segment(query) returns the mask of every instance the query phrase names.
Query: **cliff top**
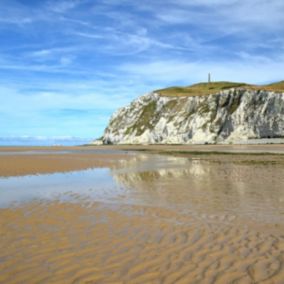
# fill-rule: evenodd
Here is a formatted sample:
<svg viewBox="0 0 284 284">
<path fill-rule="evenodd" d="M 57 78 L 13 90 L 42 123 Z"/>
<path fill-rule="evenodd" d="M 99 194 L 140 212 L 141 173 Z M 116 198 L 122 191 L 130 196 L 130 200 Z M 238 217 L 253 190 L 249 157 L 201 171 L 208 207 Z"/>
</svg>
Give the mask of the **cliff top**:
<svg viewBox="0 0 284 284">
<path fill-rule="evenodd" d="M 221 82 L 201 83 L 195 84 L 190 86 L 180 87 L 171 87 L 163 89 L 158 90 L 154 91 L 163 96 L 168 96 L 172 97 L 179 96 L 203 96 L 211 94 L 217 93 L 224 90 L 234 88 L 244 88 L 252 90 L 262 90 L 278 92 L 284 92 L 284 81 L 282 81 L 266 85 L 254 85 L 243 83 L 231 82 L 227 82 L 219 81 Z"/>
</svg>

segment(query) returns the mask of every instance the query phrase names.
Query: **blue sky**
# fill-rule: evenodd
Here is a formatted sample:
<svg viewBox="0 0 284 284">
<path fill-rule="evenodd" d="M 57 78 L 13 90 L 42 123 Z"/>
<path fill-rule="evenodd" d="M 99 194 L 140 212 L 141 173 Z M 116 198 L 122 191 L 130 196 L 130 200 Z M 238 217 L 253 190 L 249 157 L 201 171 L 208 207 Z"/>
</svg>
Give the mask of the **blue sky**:
<svg viewBox="0 0 284 284">
<path fill-rule="evenodd" d="M 284 0 L 278 0 L 151 0 L 136 1 L 132 0 L 0 0 L 0 137 L 27 137 L 34 136 L 51 138 L 71 136 L 89 138 L 101 136 L 111 114 L 118 108 L 123 106 L 140 95 L 152 90 L 173 85 L 186 85 L 206 80 L 208 71 L 212 73 L 213 80 L 227 80 L 254 83 L 265 83 L 284 79 Z"/>
</svg>

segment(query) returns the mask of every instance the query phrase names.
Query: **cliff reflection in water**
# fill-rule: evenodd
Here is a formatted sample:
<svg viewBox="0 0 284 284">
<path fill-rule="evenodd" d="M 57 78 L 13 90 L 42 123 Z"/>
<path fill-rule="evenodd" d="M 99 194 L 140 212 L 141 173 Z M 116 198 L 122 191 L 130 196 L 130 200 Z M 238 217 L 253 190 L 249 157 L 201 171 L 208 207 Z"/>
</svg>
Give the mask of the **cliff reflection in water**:
<svg viewBox="0 0 284 284">
<path fill-rule="evenodd" d="M 257 218 L 271 222 L 283 219 L 284 209 L 284 165 L 255 163 L 240 160 L 236 161 L 229 155 L 222 161 L 203 158 L 185 158 L 168 156 L 148 155 L 141 155 L 139 154 L 131 159 L 123 162 L 119 169 L 112 169 L 112 174 L 115 181 L 126 189 L 130 197 L 147 204 L 175 207 L 180 207 L 187 210 L 196 210 L 208 213 L 227 213 L 252 217 Z"/>
</svg>

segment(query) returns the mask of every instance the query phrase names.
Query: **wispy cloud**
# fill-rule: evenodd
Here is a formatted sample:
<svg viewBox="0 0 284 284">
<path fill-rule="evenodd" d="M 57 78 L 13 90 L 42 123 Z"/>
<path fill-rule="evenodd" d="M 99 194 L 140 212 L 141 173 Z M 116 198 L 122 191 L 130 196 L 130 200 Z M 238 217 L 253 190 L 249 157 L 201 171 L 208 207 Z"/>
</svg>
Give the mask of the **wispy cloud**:
<svg viewBox="0 0 284 284">
<path fill-rule="evenodd" d="M 241 1 L 243 0 L 227 1 L 205 1 L 200 0 L 194 1 L 185 1 L 181 0 L 177 1 L 168 0 L 167 3 L 172 6 L 172 10 L 165 6 L 157 12 L 153 12 L 156 17 L 168 24 L 186 24 L 199 25 L 200 28 L 218 32 L 239 32 L 251 34 L 252 31 L 257 31 L 260 27 L 263 31 L 272 30 L 281 30 L 281 22 L 283 22 L 283 18 L 284 2 L 279 0 L 273 0 L 269 2 L 261 0 Z"/>
<path fill-rule="evenodd" d="M 91 91 L 92 88 L 87 86 L 79 86 L 76 90 L 76 84 L 72 86 L 66 85 L 66 91 L 62 94 L 62 86 L 58 85 L 48 87 L 54 88 L 54 91 L 41 91 L 31 90 L 27 92 L 21 86 L 13 87 L 0 88 L 0 92 L 10 95 L 1 101 L 0 111 L 1 115 L 0 120 L 2 136 L 6 136 L 17 135 L 17 128 L 21 128 L 21 133 L 34 136 L 34 129 L 37 129 L 37 134 L 47 136 L 67 135 L 84 137 L 99 136 L 106 122 L 111 114 L 118 106 L 122 106 L 129 102 L 129 97 L 111 93 L 104 86 L 98 87 L 98 82 L 92 85 L 97 85 L 97 91 Z M 118 87 L 114 91 L 120 92 Z M 83 95 L 81 90 L 85 90 Z M 108 97 L 104 94 L 109 93 Z M 59 91 L 55 90 L 59 87 Z"/>
<path fill-rule="evenodd" d="M 0 108 L 0 136 L 24 132 L 33 135 L 39 134 L 58 135 L 71 128 L 69 135 L 100 136 L 111 112 L 127 103 L 137 96 L 153 89 L 176 84 L 186 85 L 206 79 L 206 75 L 210 70 L 214 80 L 227 80 L 260 83 L 281 79 L 284 67 L 284 31 L 282 27 L 284 20 L 284 2 L 280 0 L 252 0 L 248 1 L 240 0 L 147 0 L 138 2 L 130 0 L 52 0 L 34 1 L 2 0 L 0 4 L 0 35 L 1 39 L 0 54 L 0 94 L 2 94 Z"/>
<path fill-rule="evenodd" d="M 46 6 L 48 10 L 59 13 L 65 13 L 68 11 L 76 8 L 85 2 L 88 2 L 85 0 L 65 0 L 57 1 L 51 0 L 47 2 Z"/>
<path fill-rule="evenodd" d="M 234 77 L 233 81 L 254 83 L 259 84 L 283 79 L 282 74 L 284 63 L 284 58 L 281 58 L 277 61 L 269 60 L 268 58 L 258 57 L 253 57 L 246 54 L 242 54 L 242 60 L 234 61 L 213 62 L 207 61 L 203 62 L 198 60 L 194 62 L 177 60 L 154 61 L 146 63 L 132 63 L 121 66 L 121 70 L 127 74 L 138 77 L 143 78 L 144 81 L 149 82 L 155 81 L 165 85 L 176 83 L 185 83 L 189 84 L 195 82 L 206 81 L 208 72 L 211 72 L 213 80 L 218 81 L 230 80 Z"/>
</svg>

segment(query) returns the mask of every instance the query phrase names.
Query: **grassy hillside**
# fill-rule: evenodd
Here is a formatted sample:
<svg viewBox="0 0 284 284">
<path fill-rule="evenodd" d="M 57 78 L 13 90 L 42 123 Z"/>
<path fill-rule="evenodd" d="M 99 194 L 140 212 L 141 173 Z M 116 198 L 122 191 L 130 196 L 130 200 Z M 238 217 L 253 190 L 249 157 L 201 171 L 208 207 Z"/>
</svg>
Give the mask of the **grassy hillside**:
<svg viewBox="0 0 284 284">
<path fill-rule="evenodd" d="M 158 93 L 162 96 L 202 96 L 217 93 L 223 90 L 234 88 L 243 88 L 257 90 L 265 90 L 279 92 L 284 92 L 284 81 L 280 81 L 282 82 L 277 82 L 272 84 L 266 85 L 252 85 L 244 83 L 228 82 L 220 82 L 204 83 L 200 83 L 189 86 L 183 87 L 172 87 L 158 90 L 154 91 Z"/>
<path fill-rule="evenodd" d="M 264 86 L 266 90 L 276 91 L 280 91 L 284 92 L 284 81 L 279 81 L 281 82 L 278 82 Z"/>
</svg>

